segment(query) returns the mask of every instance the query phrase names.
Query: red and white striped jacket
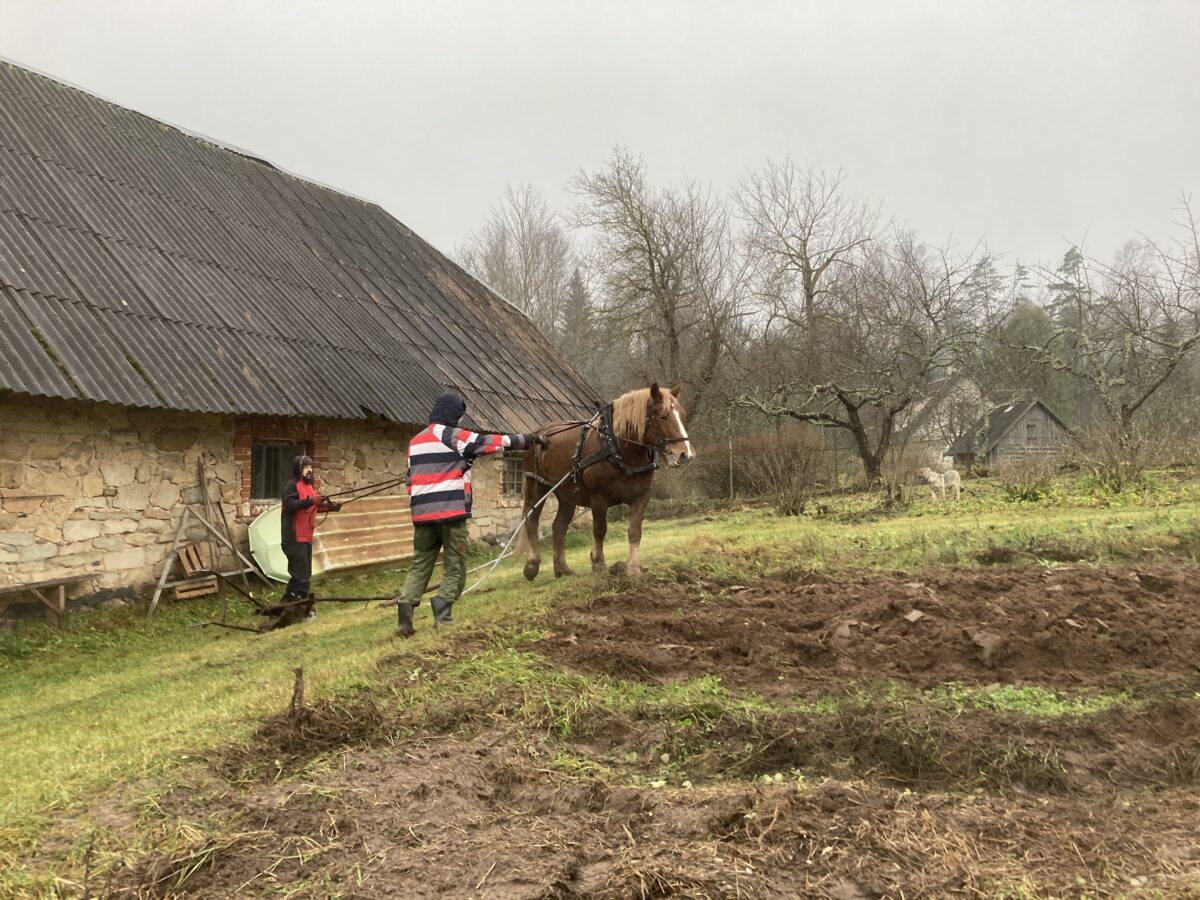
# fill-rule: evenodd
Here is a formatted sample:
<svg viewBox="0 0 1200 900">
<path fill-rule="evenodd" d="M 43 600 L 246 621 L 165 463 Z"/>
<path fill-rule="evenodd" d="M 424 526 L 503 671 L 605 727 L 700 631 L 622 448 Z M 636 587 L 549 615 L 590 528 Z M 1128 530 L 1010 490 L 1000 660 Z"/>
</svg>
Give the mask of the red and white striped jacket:
<svg viewBox="0 0 1200 900">
<path fill-rule="evenodd" d="M 412 439 L 408 448 L 408 471 L 406 479 L 413 524 L 444 524 L 470 518 L 472 501 L 470 468 L 475 459 L 503 449 L 524 450 L 530 446 L 530 436 L 521 434 L 478 434 L 458 427 L 432 423 Z"/>
</svg>

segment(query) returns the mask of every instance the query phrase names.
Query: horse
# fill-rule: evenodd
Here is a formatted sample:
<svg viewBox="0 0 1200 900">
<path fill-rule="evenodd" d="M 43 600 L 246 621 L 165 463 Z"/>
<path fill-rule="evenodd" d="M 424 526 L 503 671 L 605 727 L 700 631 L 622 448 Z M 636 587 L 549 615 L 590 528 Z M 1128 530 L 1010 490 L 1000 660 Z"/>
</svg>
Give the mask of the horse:
<svg viewBox="0 0 1200 900">
<path fill-rule="evenodd" d="M 684 425 L 685 412 L 677 398 L 680 388 L 662 389 L 657 383 L 625 393 L 584 423 L 551 422 L 540 431 L 551 441 L 548 447 L 535 447 L 526 452 L 524 497 L 525 529 L 521 538 L 529 553 L 523 575 L 532 582 L 540 570 L 539 522 L 542 500 L 553 487 L 559 506 L 553 523 L 554 577 L 574 574 L 565 559 L 565 534 L 578 506 L 587 506 L 592 512 L 593 547 L 590 555 L 594 573 L 605 572 L 604 545 L 609 507 L 626 504 L 630 507 L 628 531 L 629 557 L 625 570 L 632 575 L 642 574 L 639 553 L 643 517 L 650 497 L 653 474 L 662 456 L 672 469 L 694 460 L 696 455 Z"/>
</svg>

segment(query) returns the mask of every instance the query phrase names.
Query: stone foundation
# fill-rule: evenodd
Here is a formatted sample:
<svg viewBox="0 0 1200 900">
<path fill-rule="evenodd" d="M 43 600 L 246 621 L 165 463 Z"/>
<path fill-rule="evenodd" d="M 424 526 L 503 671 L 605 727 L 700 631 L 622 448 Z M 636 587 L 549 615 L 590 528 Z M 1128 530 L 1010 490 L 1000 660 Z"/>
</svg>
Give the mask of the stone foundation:
<svg viewBox="0 0 1200 900">
<path fill-rule="evenodd" d="M 404 475 L 408 440 L 418 427 L 380 423 L 243 417 L 134 409 L 78 401 L 0 399 L 0 587 L 78 575 L 90 575 L 87 581 L 70 589 L 73 599 L 130 595 L 149 591 L 160 575 L 185 503 L 200 501 L 195 464 L 202 459 L 209 475 L 211 500 L 220 502 L 240 550 L 248 556 L 246 526 L 264 505 L 249 497 L 249 446 L 254 439 L 290 439 L 306 445 L 318 462 L 319 489 L 330 493 Z M 520 518 L 522 498 L 500 496 L 502 461 L 499 455 L 479 460 L 473 471 L 475 500 L 472 536 L 476 539 L 507 535 Z M 41 607 L 23 596 L 0 596 L 0 619 L 14 603 L 35 614 Z M 199 525 L 189 529 L 189 541 L 204 542 L 206 532 Z M 232 567 L 232 557 L 226 553 L 220 560 Z"/>
</svg>

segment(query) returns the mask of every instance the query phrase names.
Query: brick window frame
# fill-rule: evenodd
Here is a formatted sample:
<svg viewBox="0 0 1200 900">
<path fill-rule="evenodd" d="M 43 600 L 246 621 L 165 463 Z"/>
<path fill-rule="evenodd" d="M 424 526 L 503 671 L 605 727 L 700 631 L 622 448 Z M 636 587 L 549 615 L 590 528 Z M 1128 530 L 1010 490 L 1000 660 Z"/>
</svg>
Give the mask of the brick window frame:
<svg viewBox="0 0 1200 900">
<path fill-rule="evenodd" d="M 234 460 L 240 470 L 240 514 L 245 517 L 254 517 L 278 502 L 278 498 L 251 498 L 251 471 L 252 447 L 255 442 L 284 442 L 304 446 L 307 454 L 319 465 L 328 459 L 329 443 L 327 423 L 317 419 L 259 416 L 237 416 L 234 425 Z"/>
</svg>

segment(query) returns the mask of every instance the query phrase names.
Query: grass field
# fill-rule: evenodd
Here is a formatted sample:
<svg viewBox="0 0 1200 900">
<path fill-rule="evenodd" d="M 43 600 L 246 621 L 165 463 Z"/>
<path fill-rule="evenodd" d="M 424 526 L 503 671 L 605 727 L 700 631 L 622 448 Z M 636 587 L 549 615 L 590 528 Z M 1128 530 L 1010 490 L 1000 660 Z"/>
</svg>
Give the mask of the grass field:
<svg viewBox="0 0 1200 900">
<path fill-rule="evenodd" d="M 1192 716 L 1197 686 L 1182 663 L 1159 679 L 1074 663 L 1068 678 L 1039 677 L 1046 667 L 975 677 L 969 665 L 921 676 L 919 659 L 880 676 L 829 626 L 819 653 L 838 647 L 841 673 L 804 662 L 807 645 L 778 645 L 761 668 L 723 659 L 713 647 L 737 645 L 739 622 L 714 619 L 709 640 L 673 636 L 673 618 L 696 627 L 745 603 L 789 612 L 748 633 L 746 659 L 791 626 L 795 585 L 883 577 L 878 593 L 896 595 L 936 574 L 965 570 L 1048 573 L 1135 563 L 1192 573 L 1200 558 L 1200 484 L 1188 473 L 1158 473 L 1140 493 L 1113 497 L 1076 479 L 1061 481 L 1041 502 L 1011 502 L 990 482 L 970 482 L 960 505 L 922 500 L 888 511 L 867 494 L 833 498 L 819 517 L 780 518 L 761 508 L 697 509 L 676 518 L 650 518 L 643 544 L 644 580 L 589 575 L 527 584 L 510 561 L 455 611 L 461 624 L 450 636 L 431 630 L 427 605 L 419 613 L 417 638 L 397 642 L 392 613 L 357 605 L 325 606 L 315 621 L 264 636 L 188 626 L 214 613 L 204 602 L 167 606 L 152 620 L 137 606 L 76 616 L 61 635 L 37 624 L 0 634 L 0 895 L 68 895 L 95 889 L 101 874 L 112 891 L 222 896 L 233 883 L 207 879 L 219 856 L 261 862 L 254 829 L 216 799 L 289 783 L 303 797 L 344 797 L 337 767 L 379 765 L 378 752 L 426 753 L 431 741 L 470 740 L 501 727 L 506 748 L 534 740 L 540 783 L 640 790 L 709 790 L 714 805 L 754 784 L 858 784 L 867 793 L 899 788 L 1010 800 L 1009 789 L 1036 786 L 1056 804 L 1075 792 L 1060 742 L 1087 742 L 1068 725 L 1061 734 L 1028 723 L 1121 717 L 1130 741 L 1181 702 Z M 716 875 L 736 838 L 688 835 L 690 862 L 611 870 L 598 894 L 725 896 L 729 875 Z M 307 861 L 301 840 L 299 874 L 284 879 L 277 864 L 245 889 L 267 895 L 378 896 L 380 857 L 362 849 L 324 867 Z M 1190 765 L 1200 779 L 1200 752 L 1187 741 L 1170 746 L 1154 776 L 1130 777 L 1117 800 L 1133 803 L 1166 778 L 1182 811 L 1194 799 Z M 296 666 L 303 666 L 314 717 L 307 746 L 298 747 L 263 724 L 286 708 Z M 971 881 L 977 895 L 1052 895 L 1060 873 L 1014 864 L 994 878 Z M 787 877 L 771 874 L 773 844 L 760 834 L 762 855 L 735 889 L 749 896 L 786 893 Z M 379 594 L 396 589 L 399 573 L 332 578 L 319 589 L 336 594 Z M 1111 878 L 1093 864 L 1078 869 L 1079 895 L 1113 893 L 1113 879 L 1141 878 L 1110 860 Z M 816 895 L 875 896 L 872 880 L 830 868 Z M 903 753 L 861 747 L 863 729 L 906 748 Z M 571 564 L 585 572 L 588 535 L 570 538 Z M 609 561 L 624 558 L 623 528 L 609 530 Z M 521 896 L 530 873 L 504 887 L 493 881 L 498 896 Z M 835 842 L 820 861 L 832 867 L 846 849 Z M 1036 734 L 1024 743 L 995 739 L 1014 730 Z M 686 645 L 687 665 L 659 658 Z M 331 852 L 321 826 L 305 838 Z M 798 740 L 797 733 L 823 735 L 818 747 Z M 830 604 L 831 611 L 858 600 L 862 591 Z M 644 610 L 651 620 L 628 619 L 630 607 Z M 790 748 L 777 757 L 762 746 Z M 549 812 L 525 811 L 540 823 Z"/>
</svg>

